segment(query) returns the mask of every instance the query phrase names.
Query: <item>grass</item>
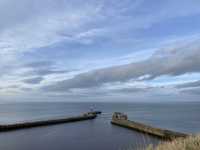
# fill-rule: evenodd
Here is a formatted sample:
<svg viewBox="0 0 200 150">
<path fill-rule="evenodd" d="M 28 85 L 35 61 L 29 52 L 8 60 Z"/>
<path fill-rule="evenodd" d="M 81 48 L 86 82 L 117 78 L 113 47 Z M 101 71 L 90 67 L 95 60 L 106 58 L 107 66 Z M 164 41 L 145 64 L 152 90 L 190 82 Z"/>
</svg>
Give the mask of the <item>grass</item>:
<svg viewBox="0 0 200 150">
<path fill-rule="evenodd" d="M 146 148 L 143 147 L 145 147 L 145 143 L 143 146 L 139 145 L 138 147 L 136 147 L 131 146 L 125 150 L 200 150 L 200 134 L 196 136 L 191 136 L 187 138 L 179 138 L 169 142 L 162 142 L 158 145 L 154 147 L 152 146 L 154 145 L 150 145 Z"/>
<path fill-rule="evenodd" d="M 180 139 L 182 138 L 174 140 L 171 142 L 167 142 L 159 144 L 157 147 L 153 148 L 154 147 L 150 145 L 146 150 L 200 150 L 200 135 L 196 136 L 190 137 L 184 139 Z"/>
</svg>

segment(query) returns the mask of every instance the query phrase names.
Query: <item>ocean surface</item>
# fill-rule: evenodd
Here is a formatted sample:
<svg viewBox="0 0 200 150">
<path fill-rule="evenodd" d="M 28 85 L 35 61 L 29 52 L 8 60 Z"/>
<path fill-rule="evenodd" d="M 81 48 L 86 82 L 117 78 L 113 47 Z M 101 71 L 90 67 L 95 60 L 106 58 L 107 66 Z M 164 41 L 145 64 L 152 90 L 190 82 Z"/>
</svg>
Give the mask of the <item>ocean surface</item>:
<svg viewBox="0 0 200 150">
<path fill-rule="evenodd" d="M 94 120 L 49 126 L 18 130 L 17 131 L 5 132 L 0 133 L 0 150 L 132 150 L 143 149 L 147 144 L 152 144 L 156 145 L 160 142 L 159 139 L 133 131 L 110 124 L 112 113 L 117 111 L 127 113 L 130 120 L 138 121 L 158 127 L 164 128 L 187 133 L 200 133 L 200 102 L 156 103 L 70 103 L 58 102 L 56 103 L 18 103 L 0 104 L 0 124 L 10 124 L 18 122 L 52 119 L 69 116 L 75 116 L 90 110 L 91 106 L 98 110 L 100 110 L 104 113 Z"/>
</svg>

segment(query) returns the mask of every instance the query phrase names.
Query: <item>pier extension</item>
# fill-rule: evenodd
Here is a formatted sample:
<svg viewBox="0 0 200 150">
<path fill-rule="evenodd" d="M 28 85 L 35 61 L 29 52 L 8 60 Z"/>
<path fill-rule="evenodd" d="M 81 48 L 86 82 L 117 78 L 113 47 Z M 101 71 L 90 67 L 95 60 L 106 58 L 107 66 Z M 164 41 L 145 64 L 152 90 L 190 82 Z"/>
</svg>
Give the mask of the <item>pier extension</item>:
<svg viewBox="0 0 200 150">
<path fill-rule="evenodd" d="M 31 122 L 27 122 L 12 124 L 4 125 L 0 125 L 0 132 L 15 130 L 27 128 L 30 128 L 42 126 L 46 126 L 59 124 L 66 123 L 82 121 L 87 120 L 95 119 L 100 112 L 89 112 L 84 114 L 83 114 L 79 116 L 74 117 L 70 117 L 57 119 L 48 120 L 40 121 Z"/>
<path fill-rule="evenodd" d="M 127 128 L 141 132 L 158 137 L 164 140 L 172 140 L 176 138 L 184 138 L 188 136 L 190 136 L 189 135 L 182 133 L 172 131 L 163 129 L 157 128 L 147 125 L 133 121 L 128 120 L 128 119 L 127 115 L 124 114 L 119 112 L 115 112 L 113 115 L 111 123 L 119 126 Z"/>
</svg>

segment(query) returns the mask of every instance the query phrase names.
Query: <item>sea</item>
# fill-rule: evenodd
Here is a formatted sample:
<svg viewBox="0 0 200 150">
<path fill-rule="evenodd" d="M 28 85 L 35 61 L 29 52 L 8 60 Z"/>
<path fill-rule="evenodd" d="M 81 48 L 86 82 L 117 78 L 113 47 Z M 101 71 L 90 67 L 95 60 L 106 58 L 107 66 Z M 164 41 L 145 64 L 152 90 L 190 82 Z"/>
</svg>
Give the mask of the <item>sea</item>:
<svg viewBox="0 0 200 150">
<path fill-rule="evenodd" d="M 127 114 L 130 121 L 131 120 L 136 121 L 158 127 L 191 134 L 196 134 L 200 133 L 200 102 L 173 102 L 147 103 L 143 102 L 131 103 L 126 102 L 122 103 L 100 102 L 82 102 L 78 103 L 60 102 L 27 102 L 25 103 L 8 103 L 0 104 L 0 125 L 32 121 L 52 119 L 75 116 L 90 111 L 91 107 L 96 110 L 102 111 L 102 114 L 95 118 L 97 119 L 78 122 L 47 126 L 19 130 L 0 133 L 0 150 L 141 150 L 146 148 L 149 144 L 156 145 L 162 142 L 157 138 L 134 131 L 110 124 L 113 112 L 122 112 Z"/>
</svg>

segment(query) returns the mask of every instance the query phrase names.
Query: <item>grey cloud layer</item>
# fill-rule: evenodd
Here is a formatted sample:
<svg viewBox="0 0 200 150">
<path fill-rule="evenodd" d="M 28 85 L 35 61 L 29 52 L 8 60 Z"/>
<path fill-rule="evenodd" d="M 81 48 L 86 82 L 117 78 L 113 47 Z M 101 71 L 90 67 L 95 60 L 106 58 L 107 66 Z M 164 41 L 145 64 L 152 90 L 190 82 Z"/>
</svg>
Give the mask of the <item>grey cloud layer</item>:
<svg viewBox="0 0 200 150">
<path fill-rule="evenodd" d="M 31 84 L 38 84 L 44 79 L 41 77 L 34 77 L 36 78 L 31 78 L 23 80 L 24 83 Z"/>
<path fill-rule="evenodd" d="M 198 96 L 200 95 L 200 87 L 197 88 L 189 89 L 182 90 L 181 92 L 183 93 L 187 93 Z M 198 99 L 200 98 L 196 99 L 196 100 L 200 100 Z"/>
<path fill-rule="evenodd" d="M 157 52 L 151 57 L 147 60 L 136 63 L 132 63 L 124 65 L 111 67 L 102 69 L 95 70 L 80 74 L 71 79 L 65 80 L 56 84 L 45 87 L 45 89 L 52 91 L 64 91 L 75 88 L 88 88 L 93 87 L 100 86 L 105 83 L 116 82 L 125 82 L 132 79 L 138 80 L 142 77 L 147 76 L 142 80 L 149 80 L 164 75 L 178 76 L 183 74 L 196 72 L 200 72 L 200 45 L 198 44 L 199 40 L 182 46 L 175 46 L 171 48 L 165 50 L 161 50 Z"/>
<path fill-rule="evenodd" d="M 55 67 L 54 68 L 55 63 L 50 61 L 39 61 L 30 63 L 24 65 L 24 67 L 30 68 L 32 70 L 28 72 L 28 74 L 33 75 L 43 76 L 47 75 L 56 74 L 60 74 L 70 72 L 69 70 L 60 70 Z"/>
<path fill-rule="evenodd" d="M 183 93 L 188 93 L 194 95 L 200 95 L 200 80 L 198 80 L 198 81 L 186 83 L 177 85 L 178 86 L 174 86 L 177 88 Z"/>
<path fill-rule="evenodd" d="M 200 87 L 200 79 L 199 81 L 191 82 L 183 84 L 177 85 L 176 87 L 181 89 L 184 88 L 191 88 Z"/>
</svg>

